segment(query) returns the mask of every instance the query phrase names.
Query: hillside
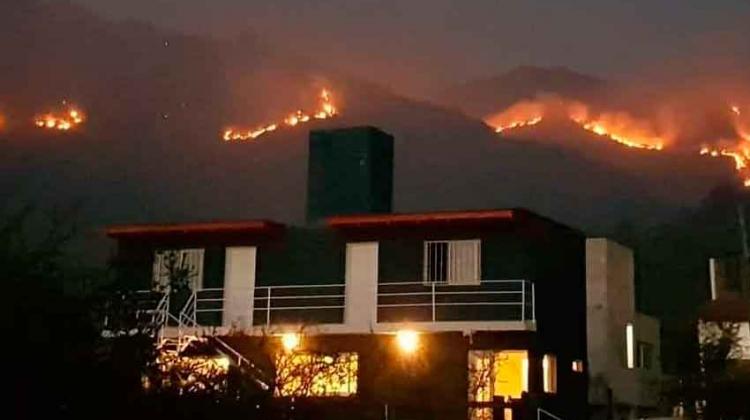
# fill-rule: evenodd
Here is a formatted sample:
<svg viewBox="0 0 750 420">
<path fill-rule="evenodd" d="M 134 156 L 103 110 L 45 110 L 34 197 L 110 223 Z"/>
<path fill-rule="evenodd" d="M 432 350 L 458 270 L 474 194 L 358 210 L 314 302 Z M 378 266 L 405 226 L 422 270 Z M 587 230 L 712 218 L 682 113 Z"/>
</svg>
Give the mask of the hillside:
<svg viewBox="0 0 750 420">
<path fill-rule="evenodd" d="M 0 41 L 7 56 L 14 57 L 14 65 L 0 67 L 0 99 L 9 119 L 8 129 L 0 132 L 2 145 L 0 194 L 18 201 L 32 201 L 43 207 L 81 201 L 82 219 L 90 238 L 101 239 L 98 227 L 111 223 L 267 217 L 287 222 L 301 222 L 304 217 L 307 132 L 312 128 L 354 125 L 376 125 L 396 136 L 395 211 L 497 207 L 525 207 L 584 229 L 603 230 L 627 218 L 655 219 L 698 200 L 716 183 L 731 177 L 720 162 L 656 155 L 643 159 L 623 148 L 579 148 L 555 127 L 519 133 L 532 138 L 561 139 L 543 142 L 499 137 L 477 119 L 450 108 L 406 98 L 375 85 L 337 74 L 334 62 L 326 67 L 259 46 L 251 37 L 230 41 L 189 37 L 134 22 L 107 22 L 68 2 L 44 3 L 33 1 L 0 6 Z M 331 89 L 340 112 L 339 118 L 282 129 L 250 142 L 222 142 L 219 136 L 228 124 L 252 125 L 272 120 L 300 107 L 310 107 L 320 86 Z M 33 113 L 57 103 L 63 97 L 84 108 L 89 119 L 77 132 L 45 133 L 28 124 Z M 528 80 L 527 90 L 513 90 L 499 96 L 503 102 L 530 92 L 539 78 L 520 76 L 520 70 L 502 80 Z M 584 84 L 594 90 L 604 82 L 563 72 L 561 87 L 569 77 L 577 81 L 569 88 L 582 93 Z M 596 139 L 573 133 L 569 136 L 599 144 Z M 544 82 L 539 89 L 558 86 Z"/>
<path fill-rule="evenodd" d="M 522 99 L 531 99 L 544 94 L 554 94 L 584 101 L 597 103 L 601 100 L 609 85 L 605 80 L 579 73 L 563 67 L 546 68 L 531 66 L 520 66 L 493 77 L 469 81 L 446 88 L 436 99 L 439 102 L 461 110 L 466 114 L 481 118 L 505 108 Z"/>
</svg>

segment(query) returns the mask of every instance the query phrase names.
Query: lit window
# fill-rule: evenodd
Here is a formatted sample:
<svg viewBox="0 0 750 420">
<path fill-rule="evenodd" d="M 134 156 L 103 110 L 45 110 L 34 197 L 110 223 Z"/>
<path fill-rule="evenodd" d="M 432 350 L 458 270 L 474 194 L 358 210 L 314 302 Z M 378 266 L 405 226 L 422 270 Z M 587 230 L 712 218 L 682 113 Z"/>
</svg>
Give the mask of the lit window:
<svg viewBox="0 0 750 420">
<path fill-rule="evenodd" d="M 544 392 L 549 393 L 557 393 L 557 360 L 555 355 L 546 354 L 543 358 L 543 384 Z"/>
<path fill-rule="evenodd" d="M 474 402 L 491 402 L 493 397 L 521 398 L 522 393 L 528 391 L 528 356 L 525 350 L 506 350 L 498 352 L 490 351 L 469 351 L 469 401 Z"/>
<path fill-rule="evenodd" d="M 491 402 L 493 397 L 493 374 L 494 352 L 490 351 L 470 351 L 468 356 L 469 392 L 469 401 L 483 403 Z M 480 416 L 481 413 L 477 413 L 476 416 Z"/>
<path fill-rule="evenodd" d="M 470 407 L 469 410 L 469 420 L 493 420 L 494 416 L 493 415 L 493 407 Z"/>
<path fill-rule="evenodd" d="M 581 373 L 584 371 L 584 367 L 583 362 L 582 360 L 574 360 L 572 363 L 572 368 L 573 372 Z"/>
<path fill-rule="evenodd" d="M 479 239 L 474 240 L 434 241 L 425 241 L 424 246 L 423 280 L 428 283 L 471 284 L 478 284 L 480 280 L 480 253 L 481 243 Z"/>
<path fill-rule="evenodd" d="M 286 353 L 278 354 L 275 361 L 277 382 L 276 396 L 314 396 L 318 397 L 333 396 L 350 396 L 356 394 L 357 390 L 358 366 L 358 353 L 342 353 L 329 355 L 306 353 Z"/>
<path fill-rule="evenodd" d="M 644 369 L 651 369 L 652 364 L 653 352 L 653 346 L 649 343 L 639 341 L 637 345 L 637 367 Z"/>
<path fill-rule="evenodd" d="M 635 367 L 635 363 L 634 346 L 635 348 L 634 339 L 634 327 L 632 323 L 627 323 L 626 328 L 626 365 L 629 370 Z"/>
</svg>

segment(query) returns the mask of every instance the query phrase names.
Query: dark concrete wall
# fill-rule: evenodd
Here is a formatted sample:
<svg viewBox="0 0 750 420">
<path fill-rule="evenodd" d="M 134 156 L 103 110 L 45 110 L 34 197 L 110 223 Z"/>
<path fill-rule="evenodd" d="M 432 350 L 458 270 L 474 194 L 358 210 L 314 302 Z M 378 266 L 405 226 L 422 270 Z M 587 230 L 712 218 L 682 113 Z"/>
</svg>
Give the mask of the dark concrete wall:
<svg viewBox="0 0 750 420">
<path fill-rule="evenodd" d="M 375 127 L 355 127 L 342 129 L 311 131 L 309 146 L 307 203 L 307 221 L 314 222 L 328 216 L 350 214 L 377 213 L 390 213 L 392 204 L 393 162 L 393 137 Z"/>
</svg>

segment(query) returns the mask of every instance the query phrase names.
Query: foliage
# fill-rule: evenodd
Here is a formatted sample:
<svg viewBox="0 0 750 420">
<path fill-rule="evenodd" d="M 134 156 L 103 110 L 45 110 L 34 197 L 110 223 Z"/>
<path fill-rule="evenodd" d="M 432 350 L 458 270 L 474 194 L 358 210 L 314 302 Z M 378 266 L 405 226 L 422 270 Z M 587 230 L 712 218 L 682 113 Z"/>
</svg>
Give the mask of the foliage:
<svg viewBox="0 0 750 420">
<path fill-rule="evenodd" d="M 682 369 L 680 374 L 668 381 L 665 395 L 671 403 L 682 406 L 690 417 L 702 416 L 707 419 L 716 419 L 742 415 L 746 416 L 750 415 L 750 407 L 747 403 L 747 395 L 750 395 L 750 372 L 746 361 L 733 359 L 729 356 L 738 342 L 738 325 L 734 323 L 711 323 L 710 332 L 701 334 L 701 340 L 695 339 L 683 348 Z M 694 329 L 696 336 L 700 328 L 707 328 L 704 324 Z"/>
</svg>

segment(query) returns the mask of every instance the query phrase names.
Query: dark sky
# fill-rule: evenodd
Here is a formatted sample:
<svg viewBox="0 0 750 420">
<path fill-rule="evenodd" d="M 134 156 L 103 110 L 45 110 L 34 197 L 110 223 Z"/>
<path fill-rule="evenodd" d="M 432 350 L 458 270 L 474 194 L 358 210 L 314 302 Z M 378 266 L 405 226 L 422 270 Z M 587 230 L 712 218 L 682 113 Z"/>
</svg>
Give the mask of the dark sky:
<svg viewBox="0 0 750 420">
<path fill-rule="evenodd" d="M 493 75 L 520 64 L 565 66 L 604 77 L 626 78 L 646 70 L 658 71 L 665 62 L 670 66 L 709 55 L 711 59 L 700 58 L 698 65 L 702 66 L 720 56 L 725 66 L 750 64 L 750 0 L 416 0 L 265 0 L 74 0 L 87 5 L 104 15 L 116 18 L 137 18 L 184 31 L 226 36 L 250 30 L 266 43 L 299 54 L 316 55 L 336 62 L 336 68 L 414 93 L 423 93 L 439 84 Z"/>
</svg>

